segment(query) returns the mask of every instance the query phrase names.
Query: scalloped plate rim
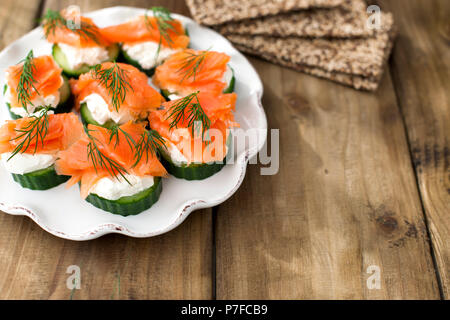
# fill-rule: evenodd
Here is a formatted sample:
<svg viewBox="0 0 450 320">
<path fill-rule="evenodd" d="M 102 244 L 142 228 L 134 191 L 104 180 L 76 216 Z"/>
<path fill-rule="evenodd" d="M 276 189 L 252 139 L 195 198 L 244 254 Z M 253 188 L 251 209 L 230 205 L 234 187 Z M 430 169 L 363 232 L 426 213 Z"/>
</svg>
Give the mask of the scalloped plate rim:
<svg viewBox="0 0 450 320">
<path fill-rule="evenodd" d="M 56 230 L 51 228 L 40 220 L 39 214 L 21 204 L 8 204 L 0 201 L 0 210 L 10 215 L 25 216 L 29 218 L 44 230 L 53 235 L 67 240 L 82 241 L 92 240 L 111 233 L 115 233 L 136 238 L 145 238 L 152 237 L 166 233 L 176 228 L 195 210 L 213 207 L 224 202 L 236 192 L 244 180 L 249 159 L 253 158 L 261 150 L 265 143 L 267 138 L 267 118 L 262 103 L 263 87 L 262 82 L 253 66 L 244 55 L 243 55 L 224 37 L 215 31 L 199 25 L 194 21 L 188 17 L 177 14 L 173 14 L 174 17 L 180 17 L 202 28 L 214 33 L 223 40 L 238 53 L 238 54 L 256 74 L 260 89 L 256 92 L 258 105 L 261 117 L 264 121 L 263 125 L 266 131 L 263 136 L 263 138 L 258 144 L 257 148 L 253 148 L 251 152 L 248 150 L 237 158 L 235 165 L 240 165 L 238 181 L 225 196 L 216 201 L 210 202 L 205 200 L 193 199 L 184 203 L 181 210 L 177 212 L 177 218 L 174 222 L 159 230 L 147 233 L 139 233 L 131 231 L 130 229 L 119 223 L 111 223 L 101 224 L 83 233 L 70 234 Z M 3 49 L 0 53 L 0 59 L 19 42 L 23 41 L 24 38 L 30 36 L 34 33 L 40 32 L 41 27 L 37 27 L 19 38 Z M 131 9 L 146 10 L 142 8 L 124 6 L 115 6 L 92 11 L 85 14 L 88 16 L 107 10 Z"/>
</svg>

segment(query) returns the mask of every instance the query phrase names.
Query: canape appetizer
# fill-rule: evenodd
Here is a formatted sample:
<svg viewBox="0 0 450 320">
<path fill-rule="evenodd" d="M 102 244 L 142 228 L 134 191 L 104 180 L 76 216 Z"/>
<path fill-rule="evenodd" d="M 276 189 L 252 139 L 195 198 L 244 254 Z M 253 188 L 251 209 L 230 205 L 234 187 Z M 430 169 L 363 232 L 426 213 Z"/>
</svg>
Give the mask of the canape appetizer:
<svg viewBox="0 0 450 320">
<path fill-rule="evenodd" d="M 34 190 L 46 190 L 55 187 L 68 180 L 69 177 L 58 175 L 55 170 L 54 165 L 60 151 L 65 150 L 83 134 L 83 126 L 76 115 L 72 113 L 62 114 L 49 114 L 49 107 L 40 110 L 39 115 L 20 119 L 7 121 L 0 129 L 0 156 L 4 166 L 12 175 L 14 180 L 26 188 Z"/>
<path fill-rule="evenodd" d="M 152 80 L 154 84 L 160 88 L 163 96 L 168 100 L 172 100 L 180 98 L 197 91 L 208 91 L 218 93 L 230 93 L 234 91 L 235 78 L 233 69 L 228 64 L 230 58 L 227 54 L 211 51 L 198 51 L 190 49 L 186 49 L 173 55 L 157 68 L 154 76 Z"/>
<path fill-rule="evenodd" d="M 42 56 L 34 58 L 33 51 L 30 51 L 25 59 L 18 64 L 10 67 L 5 71 L 6 83 L 4 89 L 5 100 L 11 116 L 14 119 L 30 116 L 37 112 L 45 106 L 48 107 L 56 113 L 69 112 L 71 108 L 71 104 L 70 100 L 71 94 L 68 80 L 62 75 L 62 71 L 55 62 L 51 56 Z"/>
<path fill-rule="evenodd" d="M 131 120 L 136 121 L 142 120 L 146 121 L 149 112 L 159 107 L 164 100 L 160 94 L 148 84 L 147 76 L 136 68 L 127 64 L 109 62 L 96 66 L 87 73 L 80 76 L 79 80 L 72 79 L 70 82 L 73 93 L 75 97 L 75 107 L 80 111 L 82 118 L 85 123 L 109 127 L 119 124 L 123 124 Z"/>
<path fill-rule="evenodd" d="M 162 146 L 163 140 L 156 132 L 146 130 L 144 125 L 129 122 L 121 126 L 117 126 L 111 129 L 89 125 L 84 136 L 67 150 L 59 154 L 59 158 L 56 163 L 56 169 L 59 174 L 71 176 L 67 186 L 79 183 L 82 198 L 102 210 L 125 216 L 137 214 L 151 207 L 159 198 L 162 188 L 161 177 L 168 174 L 156 156 L 156 151 Z"/>
<path fill-rule="evenodd" d="M 43 19 L 43 27 L 47 41 L 53 44 L 53 56 L 56 61 L 68 76 L 77 78 L 80 74 L 88 72 L 91 67 L 103 62 L 116 60 L 119 54 L 119 49 L 118 45 L 108 41 L 103 37 L 98 28 L 90 18 L 79 16 L 76 10 L 66 9 L 60 12 L 48 10 Z"/>
<path fill-rule="evenodd" d="M 163 62 L 171 55 L 176 52 L 185 48 L 189 45 L 189 38 L 183 26 L 180 21 L 173 19 L 170 13 L 167 9 L 155 6 L 152 10 L 152 16 L 144 15 L 133 19 L 125 23 L 104 28 L 101 31 L 105 38 L 112 42 L 117 42 L 121 44 L 121 52 L 125 61 L 139 68 L 149 76 L 153 75 L 155 67 Z"/>
<path fill-rule="evenodd" d="M 149 116 L 150 126 L 164 138 L 166 148 L 161 150 L 161 159 L 168 172 L 174 176 L 188 180 L 200 180 L 212 176 L 223 168 L 228 150 L 229 137 L 229 128 L 239 126 L 234 121 L 233 111 L 235 107 L 236 99 L 236 93 L 216 95 L 210 92 L 195 92 L 183 98 L 163 103 L 163 109 L 154 111 Z"/>
</svg>

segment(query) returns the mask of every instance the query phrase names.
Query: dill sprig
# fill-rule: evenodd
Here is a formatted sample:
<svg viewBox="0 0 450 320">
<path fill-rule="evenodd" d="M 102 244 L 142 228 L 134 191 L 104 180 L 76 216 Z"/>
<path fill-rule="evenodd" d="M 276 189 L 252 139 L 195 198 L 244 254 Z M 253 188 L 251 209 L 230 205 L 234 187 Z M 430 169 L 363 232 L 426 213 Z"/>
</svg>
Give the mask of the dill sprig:
<svg viewBox="0 0 450 320">
<path fill-rule="evenodd" d="M 33 74 L 36 70 L 34 62 L 34 57 L 33 50 L 30 50 L 25 59 L 24 59 L 18 63 L 23 63 L 22 68 L 17 72 L 21 72 L 18 85 L 16 90 L 17 92 L 17 99 L 19 104 L 28 112 L 27 105 L 33 105 L 31 98 L 31 93 L 33 89 L 38 95 L 39 93 L 34 85 L 36 81 Z"/>
<path fill-rule="evenodd" d="M 87 148 L 87 157 L 94 167 L 97 174 L 99 167 L 107 171 L 111 177 L 118 179 L 119 174 L 126 182 L 130 183 L 124 174 L 128 174 L 128 172 L 120 163 L 104 154 L 100 149 L 98 145 L 99 140 L 90 133 L 96 131 L 95 129 L 84 128 L 89 141 Z"/>
<path fill-rule="evenodd" d="M 115 147 L 117 147 L 119 143 L 120 140 L 119 135 L 121 133 L 124 135 L 127 142 L 132 151 L 134 147 L 135 149 L 136 144 L 134 140 L 129 133 L 128 133 L 121 128 L 120 129 L 120 125 L 116 124 L 113 125 L 113 126 L 109 128 L 110 134 L 109 143 L 112 143 L 113 140 L 115 140 Z"/>
<path fill-rule="evenodd" d="M 48 112 L 50 108 L 48 105 L 39 111 L 39 115 L 33 115 L 29 118 L 32 119 L 22 128 L 15 130 L 20 133 L 18 136 L 10 140 L 11 141 L 20 140 L 20 142 L 13 151 L 7 162 L 19 153 L 23 153 L 27 151 L 30 145 L 34 142 L 35 144 L 33 154 L 35 154 L 40 143 L 44 148 L 44 141 L 47 134 L 49 125 Z"/>
<path fill-rule="evenodd" d="M 173 41 L 169 35 L 169 31 L 177 32 L 176 28 L 170 23 L 175 20 L 173 19 L 169 10 L 163 7 L 152 7 L 151 9 L 154 19 L 155 17 L 156 27 L 152 22 L 146 12 L 145 16 L 148 29 L 154 29 L 159 30 L 160 35 L 159 40 L 158 48 L 155 57 L 155 61 L 158 58 L 161 50 L 162 44 L 163 39 L 166 40 L 167 45 L 172 48 Z"/>
<path fill-rule="evenodd" d="M 97 44 L 101 45 L 100 40 L 99 42 L 100 35 L 97 27 L 84 21 L 80 21 L 80 25 L 73 28 L 68 26 L 75 26 L 75 21 L 63 17 L 60 12 L 49 9 L 47 11 L 41 20 L 43 24 L 45 32 L 45 36 L 47 37 L 51 34 L 54 34 L 57 28 L 66 28 L 74 32 L 84 39 L 87 40 L 92 40 Z"/>
<path fill-rule="evenodd" d="M 183 76 L 179 83 L 181 83 L 186 79 L 193 77 L 194 81 L 195 81 L 197 75 L 201 70 L 207 54 L 209 52 L 209 48 L 208 50 L 200 51 L 199 53 L 186 51 L 185 54 L 187 55 L 183 59 L 182 66 L 175 72 L 182 74 Z"/>
<path fill-rule="evenodd" d="M 108 89 L 111 96 L 111 102 L 116 111 L 118 112 L 121 104 L 125 101 L 125 98 L 128 90 L 133 90 L 129 82 L 129 78 L 127 74 L 127 70 L 123 69 L 115 62 L 114 62 L 112 67 L 103 70 L 101 64 L 96 65 L 93 69 L 94 74 L 97 80 L 107 89 Z"/>
<path fill-rule="evenodd" d="M 179 100 L 173 104 L 166 119 L 170 119 L 171 121 L 169 127 L 169 129 L 177 128 L 179 123 L 186 120 L 188 121 L 188 127 L 191 128 L 192 136 L 194 136 L 194 129 L 198 135 L 200 127 L 199 129 L 198 123 L 201 122 L 202 133 L 202 137 L 206 131 L 210 129 L 211 121 L 204 111 L 200 104 L 198 97 L 199 90 Z"/>
<path fill-rule="evenodd" d="M 149 159 L 149 152 L 152 156 L 156 156 L 157 151 L 162 151 L 163 149 L 167 149 L 164 139 L 157 131 L 153 130 L 146 130 L 142 133 L 138 142 L 136 145 L 134 154 L 135 164 L 134 162 L 133 167 L 137 166 L 145 155 L 146 163 Z"/>
</svg>

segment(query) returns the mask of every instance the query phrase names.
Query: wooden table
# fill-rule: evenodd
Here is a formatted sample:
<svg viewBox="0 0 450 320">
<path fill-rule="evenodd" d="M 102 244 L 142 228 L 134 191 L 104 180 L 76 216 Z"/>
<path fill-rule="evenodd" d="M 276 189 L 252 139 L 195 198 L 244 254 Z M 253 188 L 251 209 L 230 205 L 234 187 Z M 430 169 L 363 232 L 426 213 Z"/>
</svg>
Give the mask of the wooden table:
<svg viewBox="0 0 450 320">
<path fill-rule="evenodd" d="M 118 235 L 109 235 L 89 242 L 76 242 L 59 239 L 43 231 L 27 218 L 0 214 L 0 299 L 283 299 L 450 299 L 450 42 L 450 1 L 396 0 L 378 0 L 382 10 L 392 11 L 399 27 L 399 36 L 380 88 L 376 93 L 364 93 L 251 58 L 265 85 L 264 105 L 270 128 L 280 128 L 280 172 L 273 176 L 260 176 L 260 165 L 251 165 L 241 188 L 231 199 L 218 207 L 193 213 L 180 227 L 170 233 L 150 239 L 134 239 Z M 0 5 L 0 49 L 36 26 L 36 21 L 47 8 L 60 9 L 70 4 L 78 4 L 85 11 L 121 4 L 125 1 L 1 0 Z M 164 4 L 174 12 L 190 15 L 183 1 L 138 1 L 127 1 L 130 6 L 148 7 Z M 72 291 L 66 288 L 67 269 L 71 264 L 81 267 L 81 289 Z M 379 289 L 373 280 L 379 274 Z"/>
</svg>

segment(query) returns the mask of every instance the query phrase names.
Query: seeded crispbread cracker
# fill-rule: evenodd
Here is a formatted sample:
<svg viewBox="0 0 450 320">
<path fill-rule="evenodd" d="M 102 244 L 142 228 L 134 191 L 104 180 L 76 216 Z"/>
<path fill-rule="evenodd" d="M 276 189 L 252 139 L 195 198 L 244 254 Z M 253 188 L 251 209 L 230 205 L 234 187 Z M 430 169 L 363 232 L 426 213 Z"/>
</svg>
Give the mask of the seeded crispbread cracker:
<svg viewBox="0 0 450 320">
<path fill-rule="evenodd" d="M 250 18 L 254 18 L 277 14 L 283 12 L 288 12 L 294 10 L 316 8 L 331 8 L 343 4 L 346 0 L 185 0 L 194 19 L 199 23 L 207 25 L 216 25 L 231 21 L 237 21 Z"/>
<path fill-rule="evenodd" d="M 308 74 L 329 80 L 361 90 L 374 91 L 378 88 L 378 83 L 381 76 L 377 78 L 371 77 L 368 78 L 360 76 L 333 72 L 328 72 L 322 69 L 293 63 L 290 61 L 282 60 L 284 59 L 254 50 L 247 47 L 235 44 L 235 47 L 239 50 L 248 54 L 260 57 L 270 62 Z"/>
<path fill-rule="evenodd" d="M 237 43 L 233 43 L 237 49 L 250 54 L 255 55 L 274 63 L 316 76 L 330 80 L 359 89 L 371 91 L 375 91 L 378 87 L 379 82 L 382 76 L 385 63 L 391 52 L 396 31 L 393 26 L 389 32 L 382 32 L 375 37 L 370 39 L 346 40 L 349 41 L 355 41 L 353 48 L 356 44 L 357 49 L 366 48 L 373 44 L 373 39 L 383 43 L 381 45 L 376 43 L 377 51 L 376 60 L 369 68 L 370 72 L 363 74 L 358 74 L 347 71 L 360 68 L 362 62 L 358 60 L 358 56 L 354 56 L 343 64 L 343 60 L 336 64 L 332 59 L 325 64 L 326 68 L 323 68 L 324 64 L 306 64 L 301 62 L 301 59 L 295 59 L 296 55 L 288 54 L 280 54 L 282 50 L 267 50 L 267 47 L 275 46 L 273 38 L 266 38 L 266 45 L 252 47 L 247 44 Z M 311 56 L 319 54 L 319 57 L 323 56 L 323 49 L 329 49 L 329 47 L 323 47 L 317 46 Z M 304 50 L 300 47 L 295 47 L 296 52 Z M 332 43 L 338 40 L 327 40 Z M 334 51 L 336 55 L 340 51 Z M 346 53 L 351 54 L 351 50 Z"/>
<path fill-rule="evenodd" d="M 344 4 L 340 7 L 328 9 L 317 9 L 300 11 L 278 14 L 278 15 L 227 23 L 216 27 L 216 30 L 223 34 L 267 35 L 283 37 L 291 36 L 304 37 L 331 37 L 336 38 L 359 37 L 374 36 L 374 29 L 367 28 L 366 24 L 369 16 L 366 10 L 367 6 L 363 0 L 346 0 Z M 385 30 L 391 30 L 393 22 L 392 16 L 387 15 L 382 25 Z"/>
<path fill-rule="evenodd" d="M 241 45 L 258 52 L 265 53 L 276 57 L 280 57 L 284 60 L 297 64 L 320 68 L 325 71 L 343 73 L 368 77 L 377 77 L 382 71 L 383 64 L 390 51 L 391 41 L 394 35 L 394 27 L 388 32 L 379 31 L 372 37 L 366 38 L 344 39 L 337 39 L 319 38 L 311 39 L 295 37 L 288 37 L 284 38 L 261 36 L 235 35 L 227 35 L 228 39 L 235 44 Z M 392 14 L 387 13 L 382 16 L 391 15 Z"/>
</svg>

